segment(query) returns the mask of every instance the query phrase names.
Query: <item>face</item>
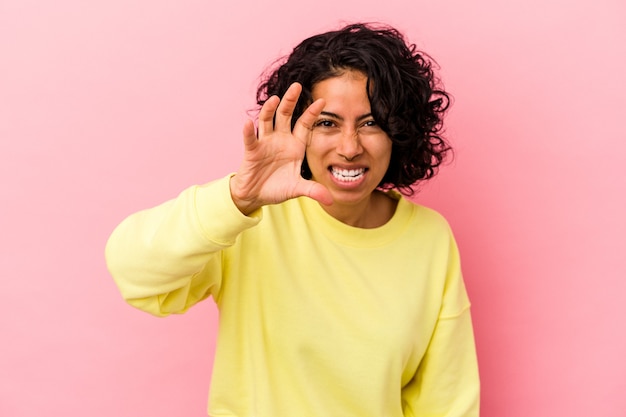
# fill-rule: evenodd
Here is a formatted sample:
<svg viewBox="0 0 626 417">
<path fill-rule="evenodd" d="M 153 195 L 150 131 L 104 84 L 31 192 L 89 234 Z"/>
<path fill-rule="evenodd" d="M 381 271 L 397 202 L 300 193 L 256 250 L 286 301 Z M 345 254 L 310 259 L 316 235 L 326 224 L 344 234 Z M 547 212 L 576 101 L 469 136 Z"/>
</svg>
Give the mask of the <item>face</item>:
<svg viewBox="0 0 626 417">
<path fill-rule="evenodd" d="M 314 100 L 321 98 L 325 99 L 325 106 L 313 129 L 311 141 L 306 151 L 306 158 L 314 180 L 327 187 L 333 196 L 334 205 L 360 205 L 367 206 L 374 191 L 387 171 L 391 156 L 392 142 L 385 132 L 377 125 L 371 114 L 371 109 L 366 90 L 367 79 L 364 74 L 354 71 L 348 71 L 339 76 L 324 80 L 314 85 L 312 89 L 312 96 Z"/>
</svg>

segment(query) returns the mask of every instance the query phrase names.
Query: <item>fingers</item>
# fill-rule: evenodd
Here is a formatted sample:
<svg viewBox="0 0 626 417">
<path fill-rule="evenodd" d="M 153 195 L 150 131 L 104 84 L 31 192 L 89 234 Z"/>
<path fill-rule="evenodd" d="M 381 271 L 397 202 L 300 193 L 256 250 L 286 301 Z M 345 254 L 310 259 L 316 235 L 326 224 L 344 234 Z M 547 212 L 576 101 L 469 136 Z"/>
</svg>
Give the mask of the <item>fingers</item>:
<svg viewBox="0 0 626 417">
<path fill-rule="evenodd" d="M 297 138 L 301 135 L 308 135 L 313 128 L 317 120 L 325 105 L 325 101 L 322 99 L 318 99 L 307 108 L 300 117 L 294 127 L 293 133 Z"/>
<path fill-rule="evenodd" d="M 292 133 L 291 124 L 293 114 L 302 90 L 302 86 L 298 83 L 293 83 L 287 90 L 281 100 L 276 96 L 270 97 L 263 105 L 259 114 L 259 138 L 270 134 L 274 131 L 279 131 L 285 133 Z M 307 108 L 299 118 L 293 130 L 293 135 L 302 137 L 308 135 L 312 129 L 317 119 L 325 106 L 324 99 L 318 99 Z"/>
<path fill-rule="evenodd" d="M 276 117 L 275 130 L 287 133 L 291 133 L 291 124 L 292 116 L 302 90 L 302 86 L 298 83 L 294 83 L 288 88 L 278 106 L 276 113 Z"/>
<path fill-rule="evenodd" d="M 274 115 L 279 104 L 281 100 L 276 96 L 272 96 L 264 103 L 259 114 L 259 138 L 271 133 L 274 129 Z"/>
<path fill-rule="evenodd" d="M 269 134 L 274 131 L 280 131 L 286 133 L 291 133 L 291 121 L 293 113 L 298 101 L 302 88 L 299 83 L 292 83 L 280 100 L 277 96 L 270 97 L 263 105 L 259 114 L 259 138 Z"/>
<path fill-rule="evenodd" d="M 254 123 L 248 119 L 244 124 L 243 131 L 244 148 L 249 149 L 255 144 L 257 139 L 256 134 Z"/>
</svg>

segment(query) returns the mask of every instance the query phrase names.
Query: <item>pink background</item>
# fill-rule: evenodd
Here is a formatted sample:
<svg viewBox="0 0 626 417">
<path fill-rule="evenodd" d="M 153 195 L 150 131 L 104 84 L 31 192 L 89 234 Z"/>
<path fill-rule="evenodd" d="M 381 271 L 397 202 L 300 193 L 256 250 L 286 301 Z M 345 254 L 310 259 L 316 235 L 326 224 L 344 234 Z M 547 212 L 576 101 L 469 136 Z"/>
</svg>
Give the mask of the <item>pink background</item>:
<svg viewBox="0 0 626 417">
<path fill-rule="evenodd" d="M 0 6 L 0 270 L 3 314 L 0 319 L 0 416 L 204 416 L 216 324 L 213 303 L 203 303 L 185 315 L 158 320 L 124 305 L 105 268 L 102 250 L 109 233 L 126 214 L 168 199 L 190 184 L 206 182 L 236 169 L 241 154 L 240 133 L 261 70 L 306 36 L 355 20 L 382 20 L 395 25 L 438 60 L 445 85 L 456 98 L 448 119 L 448 134 L 457 149 L 457 157 L 416 199 L 441 211 L 451 222 L 460 244 L 468 289 L 472 300 L 483 386 L 482 417 L 624 416 L 626 408 L 626 275 L 625 260 L 626 212 L 626 81 L 626 6 L 622 0 L 548 1 L 382 1 L 378 0 L 297 2 L 286 0 L 249 1 L 169 0 L 50 1 L 3 0 Z"/>
</svg>

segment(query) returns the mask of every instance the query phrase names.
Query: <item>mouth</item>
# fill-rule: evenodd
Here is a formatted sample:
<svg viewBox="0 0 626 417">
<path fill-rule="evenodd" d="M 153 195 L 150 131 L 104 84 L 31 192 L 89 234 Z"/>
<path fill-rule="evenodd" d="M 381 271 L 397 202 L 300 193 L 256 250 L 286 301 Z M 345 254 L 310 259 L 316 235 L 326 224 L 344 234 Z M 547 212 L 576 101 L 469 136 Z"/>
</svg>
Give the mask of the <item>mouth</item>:
<svg viewBox="0 0 626 417">
<path fill-rule="evenodd" d="M 331 166 L 329 170 L 333 176 L 335 178 L 340 181 L 347 182 L 352 182 L 357 181 L 362 178 L 367 170 L 366 168 L 348 169 L 343 169 Z"/>
</svg>

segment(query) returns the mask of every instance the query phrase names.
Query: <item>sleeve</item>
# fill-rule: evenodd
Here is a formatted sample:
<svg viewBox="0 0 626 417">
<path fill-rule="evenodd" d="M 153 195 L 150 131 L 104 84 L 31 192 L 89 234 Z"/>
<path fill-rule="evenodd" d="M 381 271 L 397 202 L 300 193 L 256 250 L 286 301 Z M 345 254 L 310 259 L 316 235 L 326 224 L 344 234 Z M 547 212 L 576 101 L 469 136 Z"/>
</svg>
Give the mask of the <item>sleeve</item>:
<svg viewBox="0 0 626 417">
<path fill-rule="evenodd" d="M 121 222 L 109 237 L 105 251 L 107 266 L 124 299 L 133 306 L 157 316 L 164 316 L 174 313 L 182 313 L 196 303 L 219 291 L 222 276 L 221 255 L 224 249 L 234 244 L 239 234 L 257 224 L 261 219 L 260 209 L 249 217 L 242 214 L 232 202 L 229 186 L 230 176 L 201 186 L 193 186 L 183 191 L 179 196 L 156 207 L 135 213 Z"/>
<path fill-rule="evenodd" d="M 414 377 L 402 390 L 403 410 L 405 417 L 479 417 L 480 384 L 469 301 L 461 274 L 458 250 L 451 236 L 448 257 L 448 263 L 441 310 L 427 349 Z"/>
</svg>

